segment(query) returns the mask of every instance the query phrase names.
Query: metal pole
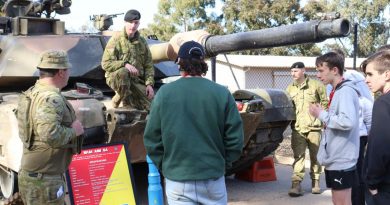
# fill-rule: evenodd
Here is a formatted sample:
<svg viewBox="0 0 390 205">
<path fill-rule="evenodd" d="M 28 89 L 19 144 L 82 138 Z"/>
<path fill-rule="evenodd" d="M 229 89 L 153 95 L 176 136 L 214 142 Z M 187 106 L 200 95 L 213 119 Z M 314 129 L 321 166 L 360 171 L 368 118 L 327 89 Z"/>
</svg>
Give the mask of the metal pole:
<svg viewBox="0 0 390 205">
<path fill-rule="evenodd" d="M 212 81 L 216 82 L 216 57 L 211 57 L 210 61 L 211 63 L 211 69 Z"/>
<path fill-rule="evenodd" d="M 353 69 L 356 70 L 356 63 L 358 48 L 358 23 L 355 23 L 354 26 L 354 42 L 353 46 L 354 44 L 353 60 Z"/>
</svg>

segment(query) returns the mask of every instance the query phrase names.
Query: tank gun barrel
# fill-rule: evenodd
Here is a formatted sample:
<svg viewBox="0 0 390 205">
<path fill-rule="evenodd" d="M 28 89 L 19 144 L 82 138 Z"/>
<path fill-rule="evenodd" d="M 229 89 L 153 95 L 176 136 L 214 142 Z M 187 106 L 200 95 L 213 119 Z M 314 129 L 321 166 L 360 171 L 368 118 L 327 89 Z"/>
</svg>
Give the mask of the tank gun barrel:
<svg viewBox="0 0 390 205">
<path fill-rule="evenodd" d="M 300 23 L 245 32 L 223 35 L 211 35 L 205 31 L 199 30 L 176 34 L 168 43 L 151 45 L 150 47 L 153 59 L 156 62 L 167 60 L 175 60 L 180 46 L 184 42 L 192 40 L 204 45 L 207 57 L 212 57 L 222 53 L 253 49 L 267 48 L 306 43 L 313 43 L 320 42 L 329 38 L 344 37 L 349 35 L 350 31 L 350 22 L 346 19 L 326 19 L 324 20 L 316 20 Z"/>
<path fill-rule="evenodd" d="M 271 28 L 233 34 L 218 36 L 211 36 L 205 40 L 204 45 L 205 49 L 209 56 L 214 56 L 221 53 L 251 49 L 256 49 L 283 46 L 306 43 L 315 43 L 323 41 L 329 38 L 344 37 L 348 35 L 350 31 L 350 25 L 348 20 L 344 19 L 335 19 L 337 20 L 327 21 L 325 20 L 311 21 L 304 23 L 289 25 Z"/>
</svg>

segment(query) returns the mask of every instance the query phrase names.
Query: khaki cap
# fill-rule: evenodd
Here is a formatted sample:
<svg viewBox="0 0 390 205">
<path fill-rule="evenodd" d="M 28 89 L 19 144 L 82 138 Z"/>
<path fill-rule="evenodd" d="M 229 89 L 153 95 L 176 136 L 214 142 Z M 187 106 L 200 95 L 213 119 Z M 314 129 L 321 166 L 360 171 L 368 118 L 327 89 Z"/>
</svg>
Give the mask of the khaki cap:
<svg viewBox="0 0 390 205">
<path fill-rule="evenodd" d="M 67 69 L 71 68 L 71 65 L 68 58 L 67 52 L 62 50 L 50 50 L 43 52 L 41 55 L 40 61 L 37 67 L 43 69 Z"/>
</svg>

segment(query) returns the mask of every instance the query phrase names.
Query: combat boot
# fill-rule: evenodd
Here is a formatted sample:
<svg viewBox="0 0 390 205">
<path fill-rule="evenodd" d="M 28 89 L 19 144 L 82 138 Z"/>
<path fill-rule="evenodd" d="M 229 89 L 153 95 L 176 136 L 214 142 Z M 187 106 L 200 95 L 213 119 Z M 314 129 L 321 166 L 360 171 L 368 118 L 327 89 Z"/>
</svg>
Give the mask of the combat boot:
<svg viewBox="0 0 390 205">
<path fill-rule="evenodd" d="M 293 181 L 292 184 L 292 186 L 288 193 L 290 195 L 288 196 L 294 197 L 298 197 L 303 195 L 303 193 L 300 183 L 300 181 Z"/>
<path fill-rule="evenodd" d="M 113 97 L 111 103 L 112 103 L 112 107 L 114 108 L 118 108 L 121 101 L 121 100 L 120 96 L 116 93 Z"/>
<path fill-rule="evenodd" d="M 316 180 L 312 180 L 312 194 L 320 194 L 321 192 L 320 186 L 319 183 L 319 179 L 314 179 Z"/>
</svg>

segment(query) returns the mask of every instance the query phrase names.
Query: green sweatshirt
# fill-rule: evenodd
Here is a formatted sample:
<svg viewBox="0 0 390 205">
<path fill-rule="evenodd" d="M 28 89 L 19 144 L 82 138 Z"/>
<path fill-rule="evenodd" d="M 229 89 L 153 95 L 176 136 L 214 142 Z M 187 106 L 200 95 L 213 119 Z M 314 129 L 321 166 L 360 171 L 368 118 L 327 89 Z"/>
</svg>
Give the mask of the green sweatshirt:
<svg viewBox="0 0 390 205">
<path fill-rule="evenodd" d="M 233 97 L 227 89 L 207 79 L 199 77 L 192 77 L 188 78 L 182 78 L 176 81 L 163 86 L 159 90 L 152 103 L 150 117 L 147 123 L 144 136 L 144 142 L 147 153 L 166 178 L 176 181 L 201 180 L 218 178 L 224 175 L 225 169 L 231 167 L 232 163 L 240 157 L 243 146 L 243 125 Z"/>
</svg>

